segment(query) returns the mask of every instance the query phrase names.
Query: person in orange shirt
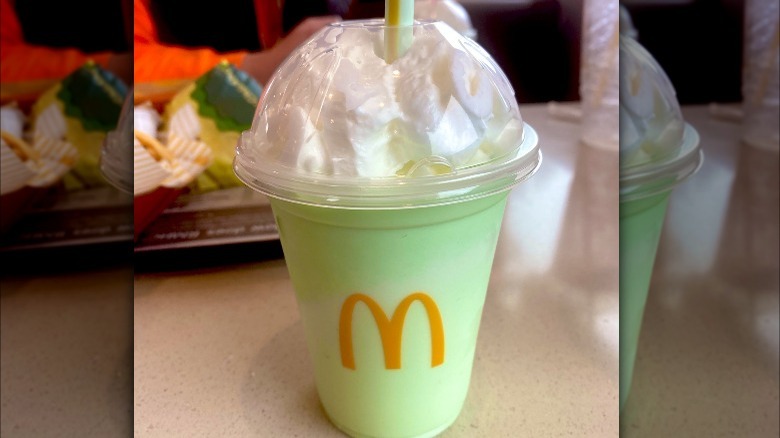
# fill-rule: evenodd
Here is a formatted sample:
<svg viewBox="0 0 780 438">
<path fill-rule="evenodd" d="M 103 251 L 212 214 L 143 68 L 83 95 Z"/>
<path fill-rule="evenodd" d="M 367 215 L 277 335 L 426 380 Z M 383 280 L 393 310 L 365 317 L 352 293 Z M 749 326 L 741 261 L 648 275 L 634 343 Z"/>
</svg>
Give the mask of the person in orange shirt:
<svg viewBox="0 0 780 438">
<path fill-rule="evenodd" d="M 0 82 L 2 86 L 2 101 L 17 100 L 28 101 L 36 98 L 40 93 L 90 60 L 114 73 L 126 83 L 132 83 L 129 22 L 132 18 L 128 0 L 113 2 L 82 0 L 65 4 L 61 2 L 26 2 L 10 0 L 0 0 Z M 85 15 L 84 9 L 91 9 L 102 18 L 102 22 L 89 25 L 91 17 Z M 104 35 L 106 29 L 117 29 L 111 37 Z M 79 42 L 88 42 L 92 47 L 79 47 Z M 51 20 L 58 20 L 60 28 L 53 25 Z M 34 8 L 47 9 L 47 13 L 38 11 Z M 68 16 L 63 16 L 63 11 L 69 11 Z M 73 23 L 74 18 L 83 20 Z"/>
<path fill-rule="evenodd" d="M 281 26 L 282 13 L 277 1 L 259 0 L 247 0 L 242 3 L 254 2 L 247 7 L 254 9 L 258 33 L 256 43 L 264 44 L 263 50 L 240 49 L 221 52 L 209 45 L 185 45 L 165 41 L 162 35 L 168 24 L 155 19 L 165 15 L 159 12 L 155 15 L 155 3 L 150 0 L 134 0 L 134 78 L 137 83 L 157 81 L 195 78 L 205 73 L 222 60 L 226 60 L 251 75 L 261 84 L 265 84 L 275 70 L 292 50 L 326 25 L 342 18 L 338 14 L 305 18 L 283 38 Z M 157 7 L 162 9 L 164 5 L 169 11 L 172 7 L 181 8 L 181 18 L 177 24 L 181 26 L 183 22 L 190 22 L 193 27 L 199 26 L 206 37 L 219 38 L 218 26 L 211 27 L 205 22 L 215 10 L 193 10 L 194 5 L 159 1 Z M 236 21 L 248 18 L 241 16 L 241 9 L 221 4 L 214 7 L 223 7 L 221 17 L 225 16 L 226 9 L 237 16 Z"/>
<path fill-rule="evenodd" d="M 98 28 L 81 31 L 85 36 L 79 40 L 77 28 L 84 23 L 71 23 L 74 29 L 66 35 L 56 29 L 47 30 L 36 27 L 46 27 L 47 16 L 51 11 L 44 13 L 37 17 L 40 24 L 34 22 L 36 17 L 30 17 L 27 21 L 20 18 L 30 16 L 29 10 L 33 7 L 41 7 L 40 3 L 28 6 L 28 2 L 9 0 L 0 0 L 0 81 L 5 85 L 22 82 L 59 80 L 90 60 L 115 73 L 126 82 L 132 82 L 130 66 L 131 58 L 129 47 L 130 42 L 129 33 L 121 30 L 129 27 L 129 22 L 132 18 L 128 0 L 117 1 L 113 3 L 105 2 L 102 9 L 114 12 L 108 25 L 119 28 L 123 35 L 106 38 Z M 67 21 L 74 17 L 84 16 L 83 8 L 92 7 L 100 3 L 86 1 L 69 3 L 68 8 L 82 11 L 67 17 L 60 16 L 60 20 Z M 97 50 L 77 46 L 76 41 L 94 41 Z M 37 42 L 29 42 L 24 34 L 33 35 Z M 73 43 L 63 47 L 63 41 Z M 50 2 L 50 6 L 56 7 L 56 2 Z"/>
<path fill-rule="evenodd" d="M 120 91 L 132 82 L 132 12 L 130 0 L 0 0 L 0 104 L 3 108 L 3 157 L 13 164 L 4 163 L 1 185 L 5 189 L 0 199 L 0 232 L 3 236 L 33 208 L 47 209 L 54 200 L 65 199 L 67 192 L 103 187 L 105 183 L 98 166 L 102 137 L 110 127 L 113 114 L 110 95 Z M 105 94 L 85 92 L 75 98 L 70 94 L 67 104 L 58 98 L 64 79 L 79 71 L 97 72 L 96 65 L 102 67 L 96 77 L 109 78 Z M 70 236 L 76 224 L 68 220 L 59 224 L 59 213 L 46 212 L 45 229 L 27 228 L 27 234 L 52 234 Z M 88 198 L 97 205 L 107 191 L 99 189 Z M 66 105 L 84 110 L 77 117 L 67 113 Z M 89 129 L 78 123 L 68 123 L 73 119 L 91 119 Z M 80 86 L 90 82 L 77 74 Z M 33 125 L 44 118 L 43 128 L 37 129 Z M 115 206 L 113 194 L 105 200 Z M 15 145 L 15 149 L 7 148 L 7 140 Z M 112 217 L 101 224 L 108 224 Z"/>
</svg>

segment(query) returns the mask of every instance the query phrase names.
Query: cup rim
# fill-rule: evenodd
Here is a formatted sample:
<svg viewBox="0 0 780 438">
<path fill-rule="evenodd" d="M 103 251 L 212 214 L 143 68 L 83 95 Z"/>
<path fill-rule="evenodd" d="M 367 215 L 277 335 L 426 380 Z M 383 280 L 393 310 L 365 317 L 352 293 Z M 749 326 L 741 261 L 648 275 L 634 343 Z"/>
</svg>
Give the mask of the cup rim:
<svg viewBox="0 0 780 438">
<path fill-rule="evenodd" d="M 302 204 L 332 208 L 381 210 L 415 208 L 451 204 L 484 197 L 511 189 L 515 185 L 531 177 L 538 169 L 542 160 L 536 131 L 524 121 L 523 137 L 519 146 L 512 153 L 468 167 L 458 168 L 447 174 L 409 177 L 362 177 L 307 174 L 291 171 L 242 157 L 242 143 L 249 141 L 250 132 L 245 132 L 240 139 L 233 165 L 236 176 L 250 188 L 271 197 Z"/>
<path fill-rule="evenodd" d="M 641 199 L 671 190 L 699 170 L 703 162 L 704 154 L 701 149 L 699 133 L 689 123 L 685 122 L 682 143 L 678 151 L 662 160 L 646 163 L 620 170 L 619 183 L 619 190 L 620 202 Z"/>
</svg>

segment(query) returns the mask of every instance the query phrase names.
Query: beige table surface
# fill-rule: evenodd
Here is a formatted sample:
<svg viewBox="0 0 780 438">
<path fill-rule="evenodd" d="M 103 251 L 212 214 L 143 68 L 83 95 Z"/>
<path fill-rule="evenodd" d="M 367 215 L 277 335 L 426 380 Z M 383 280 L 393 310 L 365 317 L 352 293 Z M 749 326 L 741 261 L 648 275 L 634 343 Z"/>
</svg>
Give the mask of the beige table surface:
<svg viewBox="0 0 780 438">
<path fill-rule="evenodd" d="M 778 381 L 780 350 L 778 268 L 779 237 L 778 170 L 780 165 L 778 153 L 741 145 L 739 124 L 713 115 L 707 106 L 684 107 L 684 116 L 699 132 L 705 157 L 700 171 L 675 189 L 670 201 L 647 302 L 639 344 L 633 386 L 621 419 L 621 436 L 651 438 L 669 436 L 714 437 L 726 436 L 759 438 L 780 436 Z"/>
<path fill-rule="evenodd" d="M 443 437 L 553 437 L 564 436 L 615 437 L 618 426 L 617 154 L 579 146 L 578 125 L 548 117 L 545 105 L 525 105 L 520 108 L 526 120 L 539 132 L 544 158 L 538 174 L 512 192 L 507 208 L 485 306 L 469 395 L 459 418 Z M 279 260 L 189 272 L 136 274 L 135 288 L 134 411 L 137 437 L 334 437 L 343 435 L 332 427 L 319 406 L 296 302 L 284 261 Z"/>
<path fill-rule="evenodd" d="M 617 436 L 617 226 L 615 155 L 576 145 L 577 126 L 547 117 L 542 105 L 523 106 L 526 119 L 540 132 L 545 158 L 538 175 L 512 192 L 490 284 L 470 393 L 460 419 L 444 436 Z M 675 190 L 664 229 L 640 342 L 634 386 L 622 418 L 622 436 L 778 436 L 778 154 L 740 146 L 737 125 L 710 116 L 704 106 L 683 110 L 702 135 L 706 159 L 700 172 Z M 135 284 L 134 408 L 136 436 L 340 436 L 328 423 L 318 405 L 297 310 L 284 263 L 279 260 L 192 272 L 138 275 Z M 0 299 L 2 437 L 128 436 L 130 427 L 130 267 L 79 273 L 3 277 Z"/>
<path fill-rule="evenodd" d="M 132 426 L 132 292 L 133 270 L 130 265 L 78 272 L 54 273 L 44 268 L 34 276 L 5 271 L 0 287 L 0 436 L 4 438 L 95 437 L 129 437 Z"/>
</svg>

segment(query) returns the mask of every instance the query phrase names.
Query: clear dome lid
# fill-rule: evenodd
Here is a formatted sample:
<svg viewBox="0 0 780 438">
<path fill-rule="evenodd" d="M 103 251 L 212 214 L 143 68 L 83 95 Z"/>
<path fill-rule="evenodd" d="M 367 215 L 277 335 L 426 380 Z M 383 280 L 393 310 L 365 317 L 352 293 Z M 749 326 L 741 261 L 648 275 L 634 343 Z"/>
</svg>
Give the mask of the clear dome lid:
<svg viewBox="0 0 780 438">
<path fill-rule="evenodd" d="M 695 129 L 685 122 L 672 84 L 665 72 L 649 52 L 638 42 L 630 37 L 621 35 L 619 44 L 620 82 L 619 114 L 620 120 L 620 185 L 621 199 L 643 197 L 669 189 L 697 170 L 701 162 L 702 156 L 699 145 L 699 138 Z"/>
<path fill-rule="evenodd" d="M 382 19 L 333 23 L 296 49 L 280 67 L 264 89 L 251 127 L 239 139 L 234 167 L 239 178 L 255 190 L 291 201 L 345 208 L 396 208 L 400 205 L 416 206 L 448 203 L 505 190 L 531 175 L 541 161 L 535 131 L 522 120 L 511 84 L 497 64 L 479 45 L 440 21 L 419 21 L 408 27 L 387 27 Z"/>
<path fill-rule="evenodd" d="M 104 178 L 114 187 L 125 193 L 133 193 L 133 157 L 132 153 L 133 107 L 133 92 L 132 88 L 126 95 L 119 116 L 116 129 L 110 131 L 106 134 L 99 159 L 99 167 Z"/>
</svg>

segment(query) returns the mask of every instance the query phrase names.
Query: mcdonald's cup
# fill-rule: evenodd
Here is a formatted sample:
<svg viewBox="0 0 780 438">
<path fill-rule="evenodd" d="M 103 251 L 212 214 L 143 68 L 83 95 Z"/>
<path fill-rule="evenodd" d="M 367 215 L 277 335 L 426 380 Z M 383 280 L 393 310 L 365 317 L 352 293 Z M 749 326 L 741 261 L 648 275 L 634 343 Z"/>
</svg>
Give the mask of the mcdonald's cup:
<svg viewBox="0 0 780 438">
<path fill-rule="evenodd" d="M 535 131 L 522 120 L 509 83 L 492 58 L 477 45 L 441 22 L 419 22 L 401 31 L 386 32 L 382 21 L 348 21 L 329 26 L 295 51 L 266 86 L 251 129 L 240 137 L 234 171 L 248 186 L 269 196 L 304 327 L 320 400 L 332 423 L 353 437 L 427 437 L 439 434 L 456 420 L 467 396 L 481 316 L 508 191 L 534 173 L 542 160 Z M 387 45 L 385 39 L 401 34 L 414 37 Z"/>
</svg>

